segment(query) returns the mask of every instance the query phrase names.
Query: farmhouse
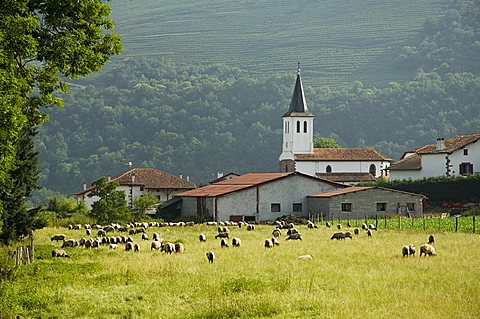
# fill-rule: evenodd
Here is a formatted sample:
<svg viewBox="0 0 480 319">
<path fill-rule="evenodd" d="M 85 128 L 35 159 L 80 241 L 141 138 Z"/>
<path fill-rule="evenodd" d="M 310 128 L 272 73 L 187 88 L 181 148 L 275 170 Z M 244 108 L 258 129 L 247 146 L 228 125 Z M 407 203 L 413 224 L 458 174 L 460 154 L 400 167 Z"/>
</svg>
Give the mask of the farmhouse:
<svg viewBox="0 0 480 319">
<path fill-rule="evenodd" d="M 391 159 L 383 155 L 372 148 L 313 148 L 313 123 L 314 115 L 308 110 L 299 69 L 289 109 L 283 116 L 283 137 L 282 152 L 279 158 L 279 166 L 280 172 L 291 172 L 296 171 L 313 176 L 317 176 L 337 182 L 348 184 L 371 181 L 382 175 L 390 164 Z"/>
<path fill-rule="evenodd" d="M 417 194 L 401 191 L 379 187 L 368 187 L 353 186 L 346 188 L 342 188 L 313 195 L 308 196 L 307 204 L 310 213 L 317 213 L 322 212 L 325 216 L 329 216 L 334 219 L 341 214 L 352 219 L 361 219 L 366 215 L 370 217 L 399 213 L 409 215 L 421 215 L 423 212 L 423 200 L 425 196 Z"/>
<path fill-rule="evenodd" d="M 134 168 L 112 179 L 109 178 L 110 181 L 119 183 L 117 190 L 126 192 L 125 193 L 127 204 L 131 207 L 134 198 L 148 192 L 156 196 L 159 201 L 167 201 L 174 195 L 181 192 L 192 189 L 196 187 L 194 183 L 189 181 L 154 168 Z M 88 197 L 88 194 L 95 189 L 95 186 L 87 187 L 84 183 L 84 190 L 74 193 L 79 200 L 86 202 L 89 209 L 91 209 L 92 204 L 100 198 L 96 197 Z"/>
<path fill-rule="evenodd" d="M 403 179 L 421 179 L 427 177 L 450 176 L 466 176 L 474 174 L 480 174 L 480 138 L 480 134 L 461 134 L 448 139 L 438 138 L 435 144 L 430 144 L 423 146 L 411 151 L 405 152 L 399 161 L 387 168 L 390 180 Z"/>
<path fill-rule="evenodd" d="M 298 172 L 287 172 L 283 173 L 251 173 L 225 180 L 209 185 L 174 195 L 181 200 L 180 219 L 198 218 L 220 221 L 225 220 L 255 222 L 274 220 L 282 215 L 289 214 L 308 215 L 308 208 L 307 195 L 334 190 L 346 186 Z"/>
</svg>

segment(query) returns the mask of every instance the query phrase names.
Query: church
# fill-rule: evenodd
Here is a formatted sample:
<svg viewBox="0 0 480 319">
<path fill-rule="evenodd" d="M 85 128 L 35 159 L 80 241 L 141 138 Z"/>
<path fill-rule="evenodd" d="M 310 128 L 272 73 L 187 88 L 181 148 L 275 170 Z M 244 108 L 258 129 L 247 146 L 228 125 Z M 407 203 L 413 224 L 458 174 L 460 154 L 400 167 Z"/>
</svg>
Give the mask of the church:
<svg viewBox="0 0 480 319">
<path fill-rule="evenodd" d="M 383 174 L 390 165 L 392 159 L 385 156 L 372 148 L 313 148 L 313 128 L 314 116 L 308 109 L 304 92 L 299 67 L 297 75 L 295 86 L 288 111 L 283 116 L 283 137 L 282 152 L 279 158 L 279 172 L 298 172 L 343 184 L 353 184 L 374 181 Z"/>
</svg>

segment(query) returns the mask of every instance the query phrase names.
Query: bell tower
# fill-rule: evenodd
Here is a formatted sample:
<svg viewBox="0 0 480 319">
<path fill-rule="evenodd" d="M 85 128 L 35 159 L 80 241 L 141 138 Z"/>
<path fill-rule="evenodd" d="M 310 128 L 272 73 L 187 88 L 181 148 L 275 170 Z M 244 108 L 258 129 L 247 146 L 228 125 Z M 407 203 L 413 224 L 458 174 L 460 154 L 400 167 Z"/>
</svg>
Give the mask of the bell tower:
<svg viewBox="0 0 480 319">
<path fill-rule="evenodd" d="M 279 159 L 280 172 L 286 172 L 295 171 L 295 154 L 309 154 L 313 152 L 313 122 L 314 116 L 308 109 L 301 79 L 300 65 L 298 65 L 297 76 L 295 85 L 289 109 L 283 116 L 283 137 L 282 152 Z"/>
</svg>

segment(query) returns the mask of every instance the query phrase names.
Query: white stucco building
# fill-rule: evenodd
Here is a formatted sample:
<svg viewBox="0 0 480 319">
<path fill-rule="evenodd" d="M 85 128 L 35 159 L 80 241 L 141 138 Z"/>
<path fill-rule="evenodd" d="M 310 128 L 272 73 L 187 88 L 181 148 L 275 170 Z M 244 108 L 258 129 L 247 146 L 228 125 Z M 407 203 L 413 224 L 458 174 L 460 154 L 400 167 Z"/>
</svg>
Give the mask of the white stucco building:
<svg viewBox="0 0 480 319">
<path fill-rule="evenodd" d="M 397 162 L 393 164 L 387 169 L 391 180 L 404 179 L 420 179 L 428 177 L 451 176 L 465 176 L 475 174 L 480 174 L 480 134 L 461 134 L 448 139 L 438 138 L 436 143 L 423 146 L 411 151 L 405 152 L 401 159 Z"/>
<path fill-rule="evenodd" d="M 134 168 L 116 177 L 108 180 L 111 181 L 120 183 L 116 190 L 120 191 L 124 191 L 128 207 L 131 207 L 134 198 L 142 195 L 146 192 L 149 192 L 155 196 L 161 202 L 169 200 L 174 195 L 181 192 L 192 189 L 196 187 L 194 183 L 154 168 Z M 85 183 L 83 189 L 84 190 L 74 193 L 79 200 L 86 202 L 88 209 L 92 209 L 92 204 L 100 199 L 96 196 L 90 197 L 87 195 L 96 188 L 93 186 L 88 187 Z"/>
<path fill-rule="evenodd" d="M 313 148 L 313 125 L 314 115 L 308 110 L 299 69 L 289 109 L 283 116 L 283 135 L 282 152 L 279 158 L 279 164 L 280 172 L 288 172 L 297 171 L 309 175 L 324 178 L 333 181 L 348 184 L 365 181 L 372 181 L 379 177 L 390 164 L 391 159 L 383 155 L 372 148 Z"/>
</svg>

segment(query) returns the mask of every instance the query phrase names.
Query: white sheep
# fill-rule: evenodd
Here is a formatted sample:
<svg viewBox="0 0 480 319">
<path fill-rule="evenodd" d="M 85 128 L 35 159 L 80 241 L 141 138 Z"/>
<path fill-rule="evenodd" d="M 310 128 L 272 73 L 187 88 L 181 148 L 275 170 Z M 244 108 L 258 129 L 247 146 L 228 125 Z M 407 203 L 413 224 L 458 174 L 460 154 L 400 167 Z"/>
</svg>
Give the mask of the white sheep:
<svg viewBox="0 0 480 319">
<path fill-rule="evenodd" d="M 133 248 L 133 243 L 131 242 L 127 242 L 125 246 L 125 251 L 131 251 Z"/>
<path fill-rule="evenodd" d="M 215 255 L 213 251 L 210 251 L 206 253 L 207 258 L 209 263 L 213 263 L 215 258 Z"/>
<path fill-rule="evenodd" d="M 288 240 L 302 240 L 301 235 L 300 233 L 293 233 L 295 234 L 291 234 L 285 239 Z"/>
<path fill-rule="evenodd" d="M 372 237 L 372 233 L 371 229 L 368 229 L 367 231 L 367 235 L 368 237 Z"/>
<path fill-rule="evenodd" d="M 147 234 L 146 233 L 142 233 L 141 239 L 144 240 L 149 240 L 149 238 Z"/>
<path fill-rule="evenodd" d="M 311 255 L 302 255 L 297 257 L 299 258 L 297 259 L 305 260 L 309 260 L 313 259 L 313 256 Z"/>
<path fill-rule="evenodd" d="M 175 243 L 174 248 L 175 246 L 175 252 L 178 253 L 184 253 L 185 249 L 184 245 L 182 244 L 184 243 Z"/>
<path fill-rule="evenodd" d="M 226 247 L 230 247 L 229 246 L 226 240 L 224 239 L 222 239 L 220 244 L 222 248 Z"/>
<path fill-rule="evenodd" d="M 340 229 L 338 230 L 342 229 L 342 224 L 338 223 L 340 224 L 337 224 L 337 229 Z"/>
<path fill-rule="evenodd" d="M 54 235 L 52 238 L 51 236 L 51 241 L 55 241 L 54 240 L 58 242 L 59 241 L 64 241 L 66 239 L 66 235 L 64 234 L 58 234 Z"/>
<path fill-rule="evenodd" d="M 118 244 L 109 244 L 109 249 L 116 250 L 118 248 Z"/>
<path fill-rule="evenodd" d="M 54 249 L 52 252 L 52 257 L 65 257 L 69 258 L 70 257 L 66 251 L 62 249 Z"/>
<path fill-rule="evenodd" d="M 279 246 L 280 244 L 277 238 L 276 237 L 272 237 L 271 240 L 274 245 Z"/>
<path fill-rule="evenodd" d="M 156 231 L 154 234 L 153 232 L 152 239 L 154 241 L 159 241 L 157 240 L 161 237 L 160 236 Z"/>
<path fill-rule="evenodd" d="M 415 246 L 413 245 L 404 245 L 402 248 L 402 256 L 404 257 L 408 257 L 410 255 L 414 255 L 415 253 Z"/>
<path fill-rule="evenodd" d="M 272 243 L 271 239 L 266 239 L 264 242 L 264 247 L 267 248 L 273 248 L 274 246 L 273 241 Z"/>
<path fill-rule="evenodd" d="M 433 234 L 431 234 L 430 236 L 429 234 L 428 243 L 428 244 L 433 245 L 435 241 L 435 238 Z"/>
<path fill-rule="evenodd" d="M 255 230 L 255 225 L 253 224 L 248 224 L 247 227 L 247 231 L 251 231 Z"/>
<path fill-rule="evenodd" d="M 316 228 L 318 228 L 313 222 L 309 221 L 307 223 L 307 227 L 311 229 Z"/>
<path fill-rule="evenodd" d="M 62 245 L 61 248 L 70 247 L 74 247 L 78 246 L 78 244 L 77 240 L 73 239 L 67 239 L 69 240 L 65 240 Z"/>
<path fill-rule="evenodd" d="M 436 256 L 436 252 L 434 247 L 432 245 L 426 244 L 422 244 L 424 245 L 420 246 L 420 257 L 421 257 L 423 253 L 425 257 L 427 255 L 432 256 Z"/>
<path fill-rule="evenodd" d="M 204 234 L 199 234 L 199 241 L 202 242 L 206 242 L 206 235 Z"/>
<path fill-rule="evenodd" d="M 154 250 L 160 250 L 162 247 L 162 242 L 158 241 L 153 241 L 151 244 L 151 251 Z"/>
<path fill-rule="evenodd" d="M 135 243 L 133 248 L 134 250 L 134 252 L 140 252 L 140 247 L 138 243 Z"/>
<path fill-rule="evenodd" d="M 281 230 L 277 228 L 276 229 L 272 231 L 272 235 L 275 237 L 280 237 L 281 235 Z"/>
<path fill-rule="evenodd" d="M 164 252 L 168 254 L 173 254 L 171 253 L 175 252 L 175 245 L 172 243 L 166 243 L 162 245 L 161 252 Z"/>
<path fill-rule="evenodd" d="M 240 247 L 241 243 L 241 239 L 237 237 L 233 237 L 235 238 L 232 238 L 232 246 L 235 247 Z"/>
</svg>

